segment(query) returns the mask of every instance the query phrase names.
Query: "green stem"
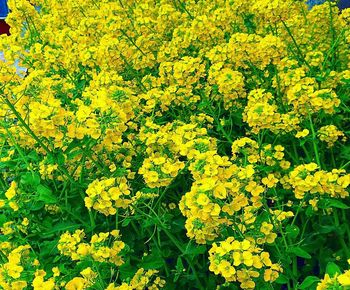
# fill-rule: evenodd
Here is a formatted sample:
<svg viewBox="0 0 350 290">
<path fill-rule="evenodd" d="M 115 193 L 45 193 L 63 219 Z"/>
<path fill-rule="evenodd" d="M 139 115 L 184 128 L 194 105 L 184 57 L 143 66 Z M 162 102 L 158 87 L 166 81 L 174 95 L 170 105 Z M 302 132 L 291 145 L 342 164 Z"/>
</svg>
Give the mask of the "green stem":
<svg viewBox="0 0 350 290">
<path fill-rule="evenodd" d="M 6 104 L 10 109 L 15 116 L 16 116 L 18 120 L 32 137 L 48 154 L 51 154 L 51 152 L 49 148 L 40 140 L 27 124 L 23 119 L 14 106 L 6 97 L 2 96 L 2 98 Z"/>
<path fill-rule="evenodd" d="M 115 220 L 115 229 L 118 230 L 119 226 L 119 216 L 118 209 L 117 209 L 116 213 L 115 217 L 116 215 Z"/>
<path fill-rule="evenodd" d="M 122 29 L 120 29 L 120 30 L 125 37 L 134 45 L 137 49 L 138 50 L 145 56 L 147 56 L 141 49 L 134 41 L 131 37 L 128 36 L 126 32 Z"/>
<path fill-rule="evenodd" d="M 18 120 L 23 126 L 27 131 L 32 138 L 45 150 L 47 154 L 51 154 L 51 152 L 49 148 L 41 141 L 26 123 L 14 106 L 6 97 L 2 96 L 2 98 L 7 105 L 15 116 L 16 116 Z M 71 182 L 75 183 L 74 179 L 72 178 L 66 169 L 60 166 L 59 165 L 58 169 L 61 173 L 67 177 Z"/>
<path fill-rule="evenodd" d="M 340 210 L 342 211 L 342 214 L 343 224 L 347 224 L 346 225 L 348 224 L 348 219 L 346 215 L 346 211 L 344 209 Z M 350 244 L 350 231 L 349 226 L 346 226 L 346 231 L 348 240 L 348 244 Z"/>
<path fill-rule="evenodd" d="M 164 228 L 162 228 L 163 232 L 165 233 L 178 249 L 179 249 L 189 265 L 195 277 L 197 283 L 199 287 L 199 289 L 203 290 L 205 289 L 202 285 L 200 281 L 196 271 L 192 262 L 188 257 L 186 257 L 185 251 L 178 241 L 177 240 L 169 231 Z"/>
<path fill-rule="evenodd" d="M 298 215 L 302 207 L 302 205 L 304 202 L 306 198 L 306 193 L 303 198 L 300 202 L 298 206 L 297 210 L 292 221 L 291 226 L 293 226 L 296 221 Z"/>
<path fill-rule="evenodd" d="M 350 256 L 350 252 L 348 248 L 346 243 L 342 234 L 338 234 L 338 237 L 337 237 L 347 258 L 349 258 Z M 333 209 L 333 215 L 335 223 L 336 230 L 337 229 L 341 226 L 340 225 L 338 213 L 336 209 Z"/>
<path fill-rule="evenodd" d="M 195 19 L 194 18 L 191 14 L 186 8 L 184 4 L 185 3 L 183 3 L 179 0 L 178 1 L 182 9 L 187 13 L 191 20 Z"/>
<path fill-rule="evenodd" d="M 6 183 L 2 176 L 0 176 L 0 183 L 4 191 L 7 187 L 6 184 Z"/>
<path fill-rule="evenodd" d="M 287 31 L 287 32 L 291 38 L 299 54 L 302 59 L 302 60 L 310 70 L 312 70 L 311 66 L 309 64 L 306 60 L 302 52 L 293 35 L 291 32 L 290 28 L 287 26 L 285 22 L 281 19 L 281 21 L 283 25 Z"/>
<path fill-rule="evenodd" d="M 185 258 L 191 269 L 200 290 L 204 290 L 205 289 L 201 283 L 195 268 L 191 260 L 187 257 L 185 249 L 182 247 L 181 242 L 179 242 L 175 236 L 167 230 L 166 225 L 164 225 L 162 221 L 159 218 L 157 214 L 153 209 L 153 208 L 147 205 L 146 205 L 154 215 L 154 217 L 146 213 L 135 207 L 134 208 L 135 210 L 140 212 L 149 218 L 153 220 L 155 219 L 159 227 L 168 237 L 172 242 L 179 250 L 184 258 Z"/>
<path fill-rule="evenodd" d="M 301 146 L 304 152 L 307 159 L 311 162 L 312 160 L 310 155 L 307 149 L 304 144 L 302 145 Z"/>
<path fill-rule="evenodd" d="M 31 169 L 29 164 L 23 153 L 21 149 L 16 142 L 12 134 L 5 125 L 5 129 L 14 146 L 23 160 L 27 167 L 27 169 L 28 169 L 33 173 L 32 169 Z"/>
<path fill-rule="evenodd" d="M 316 160 L 317 165 L 321 168 L 321 163 L 320 161 L 318 148 L 316 142 L 316 134 L 313 123 L 312 119 L 310 114 L 308 114 L 309 122 L 310 122 L 310 126 L 312 134 L 312 140 L 314 152 Z"/>
<path fill-rule="evenodd" d="M 336 168 L 336 164 L 334 154 L 333 148 L 331 148 L 331 159 L 333 168 Z"/>
<path fill-rule="evenodd" d="M 93 232 L 96 226 L 94 218 L 92 213 L 90 209 L 88 211 L 89 215 L 91 230 Z"/>
<path fill-rule="evenodd" d="M 346 167 L 350 164 L 350 161 L 349 161 L 342 166 L 341 167 L 340 169 L 344 169 Z"/>
<path fill-rule="evenodd" d="M 292 265 L 292 269 L 294 280 L 293 278 L 294 284 L 294 289 L 298 289 L 297 284 L 298 286 L 298 274 L 297 261 L 297 257 L 295 256 L 294 255 Z"/>
</svg>

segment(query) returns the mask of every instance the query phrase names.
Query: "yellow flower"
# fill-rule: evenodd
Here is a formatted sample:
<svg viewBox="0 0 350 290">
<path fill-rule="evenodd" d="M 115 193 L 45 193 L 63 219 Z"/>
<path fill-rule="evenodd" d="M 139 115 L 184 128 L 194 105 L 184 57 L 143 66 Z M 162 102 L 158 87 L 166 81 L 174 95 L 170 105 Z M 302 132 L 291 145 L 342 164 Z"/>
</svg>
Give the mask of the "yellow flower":
<svg viewBox="0 0 350 290">
<path fill-rule="evenodd" d="M 346 286 L 350 286 L 350 270 L 346 271 L 342 274 L 338 276 L 337 277 L 338 282 L 342 285 L 341 286 L 345 287 Z"/>
<path fill-rule="evenodd" d="M 234 267 L 226 260 L 222 260 L 219 264 L 217 268 L 220 273 L 221 273 L 224 278 L 230 278 L 234 276 L 236 272 Z"/>
<path fill-rule="evenodd" d="M 89 267 L 80 272 L 80 274 L 84 277 L 86 285 L 86 287 L 90 286 L 94 284 L 94 281 L 97 276 L 97 274 Z"/>
<path fill-rule="evenodd" d="M 53 276 L 53 277 L 57 277 L 60 276 L 60 271 L 58 267 L 54 267 L 52 268 Z"/>
<path fill-rule="evenodd" d="M 74 277 L 73 279 L 68 282 L 65 286 L 65 289 L 68 290 L 81 290 L 85 289 L 85 284 L 86 282 L 84 278 L 78 277 Z"/>
<path fill-rule="evenodd" d="M 112 172 L 112 173 L 116 171 L 116 169 L 117 169 L 115 164 L 114 163 L 110 165 L 109 168 L 110 172 Z"/>
<path fill-rule="evenodd" d="M 85 256 L 89 254 L 90 250 L 90 246 L 89 245 L 85 243 L 82 243 L 78 245 L 76 253 L 81 256 Z"/>
<path fill-rule="evenodd" d="M 253 262 L 253 257 L 252 253 L 248 251 L 244 251 L 243 253 L 238 252 L 234 252 L 232 258 L 233 256 L 234 261 L 234 265 L 237 266 L 242 265 L 240 264 L 244 264 L 247 266 L 252 266 L 254 261 Z"/>
<path fill-rule="evenodd" d="M 15 279 L 18 279 L 20 276 L 23 270 L 24 270 L 22 266 L 18 265 L 19 261 L 13 262 L 10 260 L 9 262 L 4 265 L 4 267 L 7 271 L 8 275 Z"/>
<path fill-rule="evenodd" d="M 206 206 L 207 205 L 210 203 L 210 200 L 206 194 L 201 193 L 201 195 L 200 193 L 197 199 L 197 203 L 202 206 Z"/>
<path fill-rule="evenodd" d="M 16 195 L 17 183 L 14 181 L 12 181 L 10 187 L 5 193 L 5 195 L 8 200 L 10 200 Z"/>
<path fill-rule="evenodd" d="M 264 272 L 264 280 L 267 282 L 272 282 L 276 280 L 279 276 L 279 273 L 276 271 L 271 270 L 273 269 L 266 269 Z"/>
<path fill-rule="evenodd" d="M 269 174 L 268 176 L 263 178 L 262 181 L 263 184 L 270 188 L 274 187 L 278 182 L 278 180 L 279 179 L 275 178 L 274 174 Z"/>
<path fill-rule="evenodd" d="M 252 194 L 252 196 L 258 196 L 262 193 L 264 192 L 264 188 L 260 185 L 259 185 L 254 181 L 250 181 L 246 187 L 245 188 L 246 190 Z"/>
<path fill-rule="evenodd" d="M 44 277 L 46 273 L 44 271 L 43 275 L 37 275 L 34 279 L 32 283 L 34 290 L 52 290 L 55 288 L 55 284 L 53 279 L 50 279 L 46 281 L 44 281 Z"/>
<path fill-rule="evenodd" d="M 308 129 L 304 129 L 304 130 L 297 132 L 298 133 L 294 136 L 297 138 L 302 138 L 306 137 L 309 133 L 309 130 Z"/>
<path fill-rule="evenodd" d="M 275 233 L 269 233 L 269 234 L 265 236 L 266 240 L 266 242 L 271 244 L 272 243 L 274 242 L 277 237 L 277 234 Z"/>
<path fill-rule="evenodd" d="M 213 192 L 214 197 L 221 199 L 223 199 L 227 197 L 227 192 L 226 187 L 222 184 L 218 184 L 215 188 Z"/>
<path fill-rule="evenodd" d="M 267 235 L 272 231 L 273 227 L 273 225 L 269 223 L 265 222 L 263 222 L 260 228 L 260 232 L 265 233 L 263 234 Z"/>
<path fill-rule="evenodd" d="M 335 279 L 330 277 L 329 274 L 325 274 L 324 278 L 317 284 L 317 288 L 315 289 L 320 290 L 325 290 L 329 289 L 329 285 L 333 284 L 335 281 Z"/>
<path fill-rule="evenodd" d="M 18 206 L 17 202 L 11 201 L 10 200 L 9 205 L 14 211 L 18 211 L 19 210 L 19 206 Z"/>
<path fill-rule="evenodd" d="M 270 258 L 270 254 L 267 252 L 262 252 L 260 255 L 261 262 L 265 265 L 267 266 L 271 266 L 272 264 Z"/>
<path fill-rule="evenodd" d="M 280 145 L 275 145 L 277 146 L 274 146 L 275 151 L 281 152 L 284 151 L 285 148 L 284 147 Z"/>
<path fill-rule="evenodd" d="M 9 289 L 14 290 L 21 290 L 26 288 L 27 286 L 27 282 L 25 281 L 15 281 L 11 283 L 11 287 L 7 289 L 11 290 Z"/>
<path fill-rule="evenodd" d="M 174 203 L 171 203 L 167 206 L 169 206 L 169 209 L 173 210 L 174 209 L 178 206 Z"/>
</svg>

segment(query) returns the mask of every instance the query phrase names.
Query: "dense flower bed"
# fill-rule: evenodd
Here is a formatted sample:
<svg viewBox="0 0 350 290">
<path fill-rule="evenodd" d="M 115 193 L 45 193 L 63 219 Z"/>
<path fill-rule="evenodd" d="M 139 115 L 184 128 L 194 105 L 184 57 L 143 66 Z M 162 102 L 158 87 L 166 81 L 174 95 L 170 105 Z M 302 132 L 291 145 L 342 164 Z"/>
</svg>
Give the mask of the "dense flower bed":
<svg viewBox="0 0 350 290">
<path fill-rule="evenodd" d="M 9 0 L 11 12 L 6 20 L 11 27 L 11 36 L 1 36 L 0 49 L 4 51 L 6 62 L 1 62 L 0 135 L 0 289 L 24 289 L 186 289 L 345 289 L 350 286 L 350 237 L 349 218 L 350 152 L 347 141 L 350 130 L 350 8 L 341 11 L 330 1 L 309 10 L 305 2 L 289 0 L 188 0 L 76 0 Z M 27 73 L 18 75 L 13 63 L 18 59 Z"/>
</svg>

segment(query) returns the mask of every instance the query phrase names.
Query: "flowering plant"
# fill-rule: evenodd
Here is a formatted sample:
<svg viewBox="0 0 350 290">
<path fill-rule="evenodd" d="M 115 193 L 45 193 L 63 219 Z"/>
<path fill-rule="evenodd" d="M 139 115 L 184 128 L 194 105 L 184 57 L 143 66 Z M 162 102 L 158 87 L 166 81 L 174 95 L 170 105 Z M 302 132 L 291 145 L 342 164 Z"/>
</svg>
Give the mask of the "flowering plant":
<svg viewBox="0 0 350 290">
<path fill-rule="evenodd" d="M 309 9 L 302 0 L 257 0 L 252 3 L 241 0 L 143 0 L 84 0 L 71 1 L 49 0 L 9 0 L 11 36 L 0 36 L 0 46 L 7 62 L 0 62 L 0 258 L 0 289 L 177 289 L 345 289 L 350 286 L 350 274 L 347 261 L 350 257 L 349 196 L 350 175 L 348 171 L 350 156 L 348 145 L 350 108 L 350 9 L 340 11 L 331 0 Z M 27 70 L 26 75 L 17 75 L 13 64 L 17 59 Z"/>
</svg>

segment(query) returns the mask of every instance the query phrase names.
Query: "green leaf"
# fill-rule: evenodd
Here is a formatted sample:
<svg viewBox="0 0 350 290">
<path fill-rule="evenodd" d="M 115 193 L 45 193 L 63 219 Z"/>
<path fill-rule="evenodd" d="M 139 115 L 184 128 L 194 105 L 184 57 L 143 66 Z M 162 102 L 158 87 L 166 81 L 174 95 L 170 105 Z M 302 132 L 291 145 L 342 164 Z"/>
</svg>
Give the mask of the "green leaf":
<svg viewBox="0 0 350 290">
<path fill-rule="evenodd" d="M 182 272 L 184 268 L 181 257 L 178 257 L 177 261 L 176 266 L 177 271 Z"/>
<path fill-rule="evenodd" d="M 202 245 L 198 246 L 199 245 L 195 245 L 191 242 L 189 242 L 185 250 L 184 255 L 187 255 L 191 257 L 192 259 L 195 256 L 202 254 L 204 254 L 206 251 L 206 246 Z"/>
<path fill-rule="evenodd" d="M 305 213 L 307 217 L 311 217 L 314 216 L 314 211 L 312 207 L 310 206 L 308 206 L 305 212 Z"/>
<path fill-rule="evenodd" d="M 300 229 L 295 225 L 287 225 L 286 228 L 286 233 L 291 239 L 295 239 L 299 234 L 300 233 Z"/>
<path fill-rule="evenodd" d="M 176 269 L 176 273 L 173 281 L 176 282 L 178 280 L 182 273 L 184 269 L 184 268 L 181 257 L 179 257 L 177 258 Z"/>
<path fill-rule="evenodd" d="M 40 247 L 40 251 L 39 256 L 42 258 L 46 259 L 53 256 L 53 254 L 58 254 L 57 245 L 57 240 L 53 240 L 51 241 L 45 241 L 41 242 Z"/>
<path fill-rule="evenodd" d="M 301 257 L 307 259 L 311 259 L 311 255 L 304 250 L 300 247 L 292 247 L 287 250 L 287 252 L 288 252 L 295 255 L 296 256 Z"/>
<path fill-rule="evenodd" d="M 45 202 L 36 200 L 36 201 L 33 202 L 29 209 L 31 211 L 36 211 L 40 210 L 45 206 Z"/>
<path fill-rule="evenodd" d="M 24 185 L 29 185 L 36 186 L 40 184 L 40 175 L 38 173 L 34 173 L 28 172 L 21 176 L 20 183 Z"/>
<path fill-rule="evenodd" d="M 129 223 L 133 220 L 129 218 L 127 218 L 122 222 L 122 226 L 125 227 L 129 225 Z"/>
<path fill-rule="evenodd" d="M 38 195 L 36 198 L 36 200 L 45 202 L 45 203 L 49 204 L 53 204 L 57 203 L 57 198 L 53 194 L 50 188 L 47 187 L 41 184 L 40 183 L 37 187 L 36 192 L 37 190 Z"/>
<path fill-rule="evenodd" d="M 119 267 L 120 275 L 122 280 L 126 280 L 128 278 L 132 278 L 135 273 L 135 267 L 131 266 L 129 261 Z"/>
<path fill-rule="evenodd" d="M 155 219 L 151 218 L 147 219 L 142 220 L 142 227 L 144 228 L 153 226 L 157 224 L 157 221 Z"/>
<path fill-rule="evenodd" d="M 59 232 L 67 231 L 72 232 L 80 227 L 79 224 L 73 223 L 74 222 L 70 222 L 66 221 L 68 222 L 63 222 L 53 225 L 52 228 L 51 228 L 46 231 L 42 233 L 42 237 L 47 237 Z"/>
<path fill-rule="evenodd" d="M 56 153 L 53 157 L 54 159 L 54 162 L 51 164 L 56 164 L 56 162 L 59 166 L 63 166 L 65 162 L 65 155 L 61 152 Z"/>
<path fill-rule="evenodd" d="M 8 219 L 4 214 L 1 214 L 0 217 L 0 226 L 4 226 L 2 225 L 9 220 Z"/>
<path fill-rule="evenodd" d="M 77 149 L 69 153 L 68 157 L 70 158 L 68 159 L 72 159 L 79 155 L 83 153 L 83 150 L 79 149 Z"/>
<path fill-rule="evenodd" d="M 279 274 L 279 275 L 275 282 L 278 284 L 287 284 L 289 280 L 284 274 Z"/>
<path fill-rule="evenodd" d="M 337 228 L 335 226 L 327 225 L 321 225 L 319 229 L 319 232 L 325 234 L 335 231 L 336 231 Z"/>
<path fill-rule="evenodd" d="M 326 267 L 326 273 L 330 275 L 332 277 L 336 275 L 334 274 L 341 274 L 341 270 L 338 265 L 333 262 L 329 262 Z"/>
<path fill-rule="evenodd" d="M 37 162 L 38 160 L 39 162 L 39 157 L 37 153 L 38 152 L 32 151 L 30 153 L 26 155 L 27 157 L 33 161 Z"/>
<path fill-rule="evenodd" d="M 146 256 L 144 256 L 141 263 L 141 267 L 147 270 L 150 269 L 158 269 L 164 266 L 163 259 L 157 255 L 151 255 L 153 254 Z"/>
<path fill-rule="evenodd" d="M 314 276 L 310 276 L 306 277 L 302 283 L 298 288 L 301 289 L 312 289 L 316 287 L 312 287 L 313 285 L 316 286 L 315 284 L 319 282 L 321 280 L 318 277 Z"/>
<path fill-rule="evenodd" d="M 346 204 L 339 200 L 335 199 L 323 199 L 325 200 L 320 200 L 319 204 L 318 202 L 318 207 L 322 209 L 326 209 L 332 207 L 343 209 L 349 209 L 350 207 L 346 205 Z"/>
</svg>

